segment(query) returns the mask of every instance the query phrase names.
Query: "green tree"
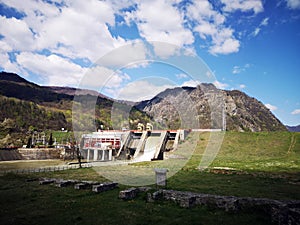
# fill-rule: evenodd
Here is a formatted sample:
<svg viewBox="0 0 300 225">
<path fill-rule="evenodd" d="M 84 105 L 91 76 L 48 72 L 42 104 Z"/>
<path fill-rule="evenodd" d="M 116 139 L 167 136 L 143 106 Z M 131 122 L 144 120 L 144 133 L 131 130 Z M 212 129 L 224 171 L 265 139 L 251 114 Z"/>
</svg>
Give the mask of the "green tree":
<svg viewBox="0 0 300 225">
<path fill-rule="evenodd" d="M 28 139 L 27 143 L 26 148 L 32 148 L 32 139 L 31 135 Z"/>
<path fill-rule="evenodd" d="M 49 148 L 53 148 L 54 146 L 53 145 L 54 141 L 53 143 L 53 137 L 51 132 L 50 134 L 50 138 L 49 139 L 48 146 Z"/>
</svg>

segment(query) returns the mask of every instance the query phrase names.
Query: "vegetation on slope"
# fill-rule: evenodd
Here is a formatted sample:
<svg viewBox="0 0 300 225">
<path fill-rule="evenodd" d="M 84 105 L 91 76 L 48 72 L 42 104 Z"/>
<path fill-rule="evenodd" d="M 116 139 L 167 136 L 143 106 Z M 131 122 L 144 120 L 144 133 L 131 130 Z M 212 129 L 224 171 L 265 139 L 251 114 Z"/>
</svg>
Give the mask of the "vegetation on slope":
<svg viewBox="0 0 300 225">
<path fill-rule="evenodd" d="M 100 128 L 109 129 L 120 129 L 123 127 L 135 129 L 139 122 L 146 123 L 150 121 L 149 116 L 135 108 L 123 103 L 116 102 L 100 94 L 97 96 L 97 92 L 93 92 L 88 90 L 80 90 L 80 95 L 73 100 L 76 88 L 65 88 L 43 87 L 27 81 L 16 74 L 11 73 L 1 72 L 0 77 L 0 147 L 19 146 L 26 143 L 28 138 L 33 131 L 45 132 L 59 130 L 63 127 L 68 130 L 73 130 L 72 116 L 75 116 L 76 120 L 74 123 L 76 131 L 95 131 Z M 72 115 L 72 110 L 74 105 L 83 110 L 76 112 Z M 113 107 L 117 108 L 116 115 L 112 116 Z M 93 112 L 88 111 L 91 108 Z"/>
</svg>

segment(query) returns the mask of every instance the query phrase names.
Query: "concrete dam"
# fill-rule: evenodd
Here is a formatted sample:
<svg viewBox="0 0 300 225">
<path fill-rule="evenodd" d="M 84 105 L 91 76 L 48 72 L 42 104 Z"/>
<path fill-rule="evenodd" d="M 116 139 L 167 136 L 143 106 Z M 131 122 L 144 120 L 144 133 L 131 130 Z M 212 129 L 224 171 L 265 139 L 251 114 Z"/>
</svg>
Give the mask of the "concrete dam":
<svg viewBox="0 0 300 225">
<path fill-rule="evenodd" d="M 82 136 L 81 151 L 83 158 L 89 161 L 100 161 L 123 160 L 143 161 L 160 160 L 164 160 L 164 152 L 175 150 L 177 147 L 179 140 L 183 140 L 187 133 L 185 130 L 132 130 L 128 131 L 105 131 L 95 132 L 88 134 Z"/>
</svg>

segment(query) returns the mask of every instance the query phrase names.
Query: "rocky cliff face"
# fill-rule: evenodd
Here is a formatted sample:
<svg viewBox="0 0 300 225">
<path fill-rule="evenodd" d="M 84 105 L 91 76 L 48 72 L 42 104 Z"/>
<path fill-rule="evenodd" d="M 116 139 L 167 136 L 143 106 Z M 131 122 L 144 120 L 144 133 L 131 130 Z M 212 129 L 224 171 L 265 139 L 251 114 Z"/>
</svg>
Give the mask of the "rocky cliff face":
<svg viewBox="0 0 300 225">
<path fill-rule="evenodd" d="M 149 114 L 155 122 L 159 123 L 164 128 L 175 129 L 179 128 L 210 129 L 220 129 L 244 131 L 273 131 L 286 130 L 285 126 L 260 102 L 254 98 L 250 97 L 244 93 L 239 91 L 226 91 L 218 89 L 213 84 L 202 84 L 195 88 L 187 87 L 168 89 L 162 92 L 150 100 L 141 102 L 137 104 L 137 108 Z"/>
<path fill-rule="evenodd" d="M 229 130 L 239 130 L 241 131 L 245 130 L 256 131 L 287 131 L 286 127 L 278 120 L 266 106 L 256 99 L 250 97 L 244 93 L 236 90 L 234 91 L 225 91 L 226 95 L 226 115 L 227 126 Z"/>
</svg>

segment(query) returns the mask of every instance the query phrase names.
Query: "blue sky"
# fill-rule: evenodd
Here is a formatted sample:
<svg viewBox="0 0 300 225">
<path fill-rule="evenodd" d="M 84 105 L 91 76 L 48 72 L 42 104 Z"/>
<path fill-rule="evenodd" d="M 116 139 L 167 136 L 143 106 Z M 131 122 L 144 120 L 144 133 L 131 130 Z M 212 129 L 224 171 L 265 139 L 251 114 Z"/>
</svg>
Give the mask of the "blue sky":
<svg viewBox="0 0 300 225">
<path fill-rule="evenodd" d="M 300 125 L 300 96 L 299 92 L 300 76 L 300 0 L 276 0 L 272 1 L 262 0 L 192 0 L 188 1 L 172 0 L 165 1 L 161 0 L 120 1 L 114 0 L 105 1 L 91 0 L 52 0 L 43 1 L 27 0 L 0 0 L 0 69 L 10 72 L 15 72 L 27 79 L 41 85 L 71 86 L 92 88 L 112 97 L 131 100 L 139 100 L 151 97 L 166 88 L 184 85 L 195 85 L 199 82 L 211 82 L 220 88 L 228 90 L 238 89 L 262 102 L 286 125 Z M 171 59 L 175 56 L 181 56 L 176 60 L 187 61 L 184 65 Z M 197 58 L 194 64 L 188 64 Z"/>
</svg>

